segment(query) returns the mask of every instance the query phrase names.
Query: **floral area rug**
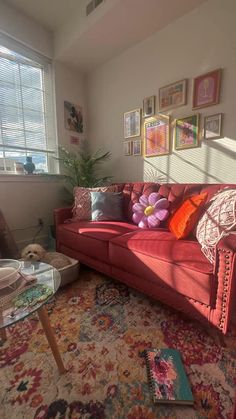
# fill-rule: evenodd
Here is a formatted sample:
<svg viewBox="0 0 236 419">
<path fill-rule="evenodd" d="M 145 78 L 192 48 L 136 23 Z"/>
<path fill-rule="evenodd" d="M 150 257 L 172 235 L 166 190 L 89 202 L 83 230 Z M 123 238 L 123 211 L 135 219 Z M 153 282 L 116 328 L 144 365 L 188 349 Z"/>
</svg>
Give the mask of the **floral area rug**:
<svg viewBox="0 0 236 419">
<path fill-rule="evenodd" d="M 225 339 L 226 347 L 221 346 L 215 336 L 209 335 L 206 328 L 171 309 L 103 275 L 86 268 L 80 273 L 79 280 L 59 291 L 52 301 L 46 305 L 63 359 L 68 372 L 60 377 L 40 323 L 36 315 L 9 328 L 7 341 L 0 348 L 0 419 L 7 419 L 79 418 L 90 419 L 119 419 L 123 418 L 132 419 L 177 419 L 205 418 L 218 419 L 231 417 L 236 379 L 235 369 L 236 363 L 236 338 L 230 335 Z M 143 350 L 150 347 L 159 348 L 175 348 L 180 350 L 195 400 L 194 407 L 166 405 L 154 405 L 148 388 L 145 361 L 140 355 Z"/>
</svg>

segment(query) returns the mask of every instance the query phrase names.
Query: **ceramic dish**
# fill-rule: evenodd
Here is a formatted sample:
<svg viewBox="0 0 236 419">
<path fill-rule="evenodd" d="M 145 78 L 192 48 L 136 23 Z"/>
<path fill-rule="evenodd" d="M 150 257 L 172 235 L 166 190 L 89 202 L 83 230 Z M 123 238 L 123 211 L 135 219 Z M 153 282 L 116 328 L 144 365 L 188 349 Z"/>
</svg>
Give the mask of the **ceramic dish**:
<svg viewBox="0 0 236 419">
<path fill-rule="evenodd" d="M 21 264 L 18 260 L 10 259 L 0 259 L 0 289 L 2 289 L 8 287 L 14 283 L 19 277 L 19 272 L 21 265 Z"/>
</svg>

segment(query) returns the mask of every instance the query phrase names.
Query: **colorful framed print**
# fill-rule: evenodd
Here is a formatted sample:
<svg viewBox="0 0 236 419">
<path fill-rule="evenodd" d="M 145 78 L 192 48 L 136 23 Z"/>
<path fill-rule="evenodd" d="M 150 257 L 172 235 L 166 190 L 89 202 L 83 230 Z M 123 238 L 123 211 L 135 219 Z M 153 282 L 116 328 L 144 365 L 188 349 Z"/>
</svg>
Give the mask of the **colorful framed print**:
<svg viewBox="0 0 236 419">
<path fill-rule="evenodd" d="M 133 155 L 132 154 L 132 141 L 124 141 L 123 146 L 124 155 L 127 156 Z"/>
<path fill-rule="evenodd" d="M 143 117 L 146 118 L 153 116 L 155 113 L 155 97 L 154 95 L 149 97 L 144 98 L 143 103 Z"/>
<path fill-rule="evenodd" d="M 175 123 L 174 142 L 175 149 L 178 150 L 196 147 L 200 146 L 199 145 L 199 116 L 200 115 L 197 114 L 184 118 L 176 119 Z"/>
<path fill-rule="evenodd" d="M 64 112 L 65 124 L 65 128 L 71 131 L 74 131 L 79 133 L 83 133 L 83 118 L 82 107 L 78 105 L 75 105 L 67 101 L 64 101 Z"/>
<path fill-rule="evenodd" d="M 214 139 L 221 138 L 222 124 L 222 113 L 218 113 L 220 114 L 210 115 L 205 117 L 204 120 L 204 138 L 207 139 Z"/>
<path fill-rule="evenodd" d="M 184 79 L 168 85 L 160 88 L 159 91 L 159 111 L 162 112 L 170 109 L 173 108 L 185 105 L 187 102 L 187 79 Z"/>
<path fill-rule="evenodd" d="M 125 113 L 124 114 L 124 138 L 129 138 L 137 136 L 140 136 L 140 132 L 141 128 L 140 129 L 141 121 L 141 109 L 139 108 Z"/>
<path fill-rule="evenodd" d="M 140 156 L 142 153 L 142 149 L 141 140 L 133 140 L 133 155 L 136 156 Z"/>
<path fill-rule="evenodd" d="M 169 116 L 159 115 L 152 118 L 144 123 L 144 153 L 145 157 L 149 157 L 158 156 L 169 154 L 169 137 L 170 133 L 169 120 Z"/>
<path fill-rule="evenodd" d="M 193 90 L 193 109 L 197 109 L 205 107 L 214 105 L 219 103 L 220 88 L 221 74 L 221 68 L 216 70 L 212 71 L 205 74 L 197 77 L 194 79 Z"/>
</svg>

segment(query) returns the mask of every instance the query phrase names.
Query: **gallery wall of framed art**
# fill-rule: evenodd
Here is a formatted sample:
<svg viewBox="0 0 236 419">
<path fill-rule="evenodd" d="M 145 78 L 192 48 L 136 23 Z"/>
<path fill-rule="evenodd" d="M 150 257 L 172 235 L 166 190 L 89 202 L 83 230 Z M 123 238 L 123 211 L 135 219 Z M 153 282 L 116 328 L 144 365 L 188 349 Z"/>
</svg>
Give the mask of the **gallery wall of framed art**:
<svg viewBox="0 0 236 419">
<path fill-rule="evenodd" d="M 222 134 L 222 125 L 223 113 L 202 114 L 201 108 L 209 108 L 220 103 L 220 94 L 222 73 L 222 69 L 216 69 L 190 79 L 184 78 L 176 82 L 170 83 L 158 89 L 158 101 L 155 95 L 148 96 L 143 99 L 143 106 L 124 113 L 124 156 L 142 156 L 146 158 L 162 156 L 170 154 L 174 150 L 179 151 L 202 146 L 200 142 L 204 139 L 208 140 L 221 138 Z M 188 105 L 192 103 L 192 114 L 187 115 L 179 109 Z M 178 116 L 179 117 L 175 117 L 175 109 L 178 108 Z M 189 90 L 192 84 L 192 97 Z M 133 139 L 128 142 L 127 139 Z M 183 116 L 179 116 L 180 112 Z"/>
</svg>

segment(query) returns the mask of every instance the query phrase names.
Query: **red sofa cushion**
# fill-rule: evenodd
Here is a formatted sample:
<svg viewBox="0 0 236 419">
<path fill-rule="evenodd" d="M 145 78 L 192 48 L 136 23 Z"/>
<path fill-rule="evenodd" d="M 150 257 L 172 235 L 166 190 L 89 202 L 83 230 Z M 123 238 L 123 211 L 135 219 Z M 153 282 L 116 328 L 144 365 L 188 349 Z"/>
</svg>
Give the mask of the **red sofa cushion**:
<svg viewBox="0 0 236 419">
<path fill-rule="evenodd" d="M 212 288 L 213 270 L 212 266 L 202 253 L 199 245 L 197 241 L 184 240 L 178 241 L 170 231 L 160 229 L 154 230 L 138 230 L 112 239 L 109 248 L 109 256 L 111 264 L 123 270 L 138 276 L 141 281 L 146 280 L 153 282 L 159 281 L 180 293 L 203 303 L 207 304 L 211 304 L 212 298 Z"/>
<path fill-rule="evenodd" d="M 57 233 L 57 240 L 65 246 L 73 250 L 75 250 L 99 260 L 109 263 L 108 246 L 108 241 L 117 236 L 136 230 L 138 227 L 133 224 L 123 222 L 109 221 L 97 222 L 85 221 L 81 221 L 76 223 L 69 223 L 58 226 Z"/>
</svg>

